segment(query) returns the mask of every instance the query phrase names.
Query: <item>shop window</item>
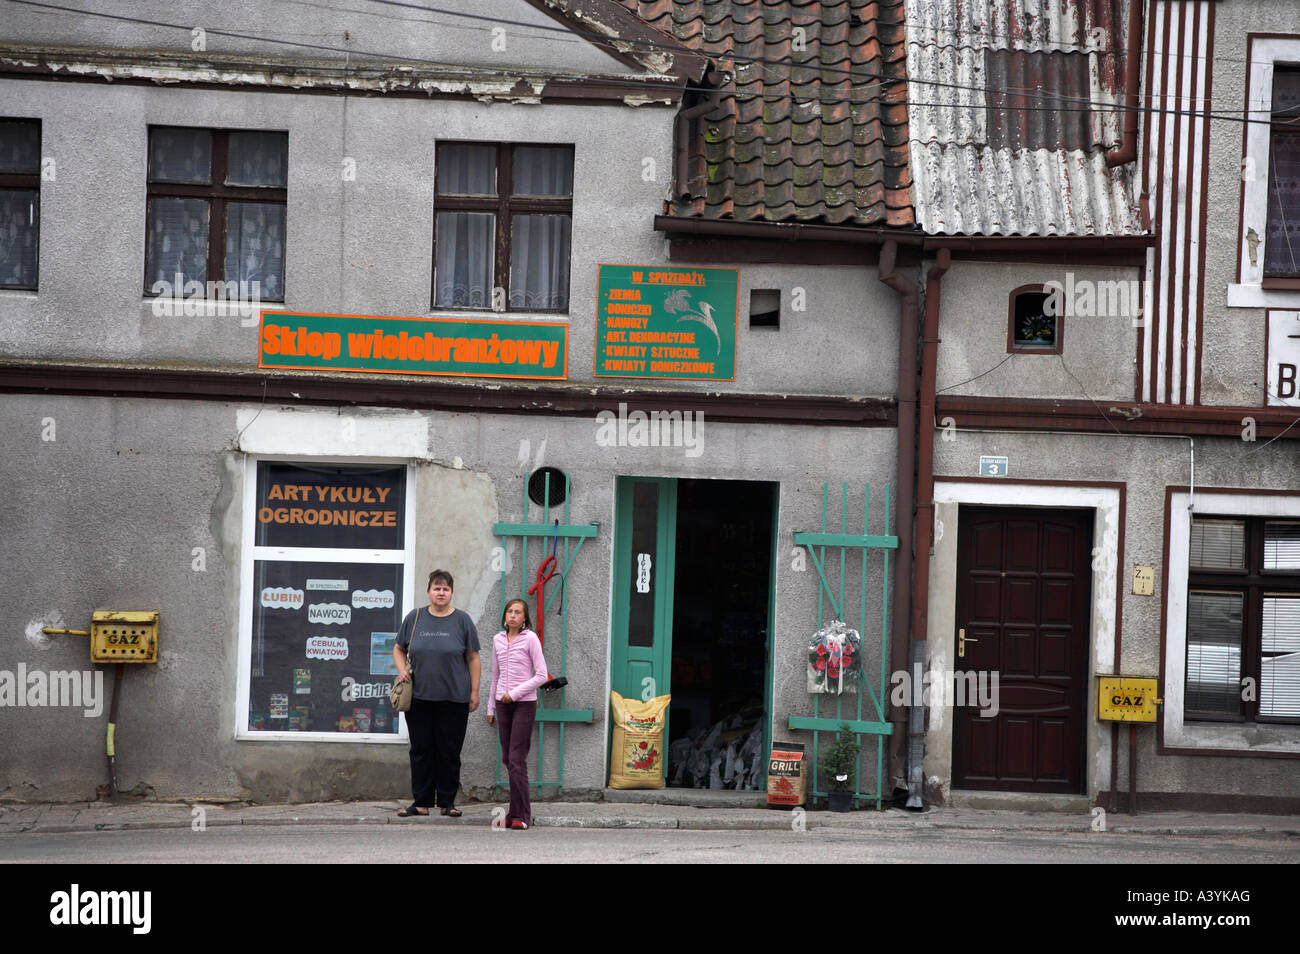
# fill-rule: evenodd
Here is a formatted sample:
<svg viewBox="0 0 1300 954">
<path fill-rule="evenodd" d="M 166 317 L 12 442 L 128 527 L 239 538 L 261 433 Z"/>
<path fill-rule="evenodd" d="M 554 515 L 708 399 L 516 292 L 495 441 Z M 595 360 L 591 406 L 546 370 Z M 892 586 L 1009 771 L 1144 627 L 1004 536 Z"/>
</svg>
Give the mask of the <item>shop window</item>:
<svg viewBox="0 0 1300 954">
<path fill-rule="evenodd" d="M 750 293 L 749 324 L 751 328 L 779 328 L 780 320 L 780 291 L 773 289 L 753 289 Z"/>
<path fill-rule="evenodd" d="M 201 290 L 206 297 L 283 301 L 287 189 L 287 134 L 278 132 L 226 131 L 171 127 L 151 127 L 149 133 L 145 293 L 152 296 L 192 297 Z"/>
<path fill-rule="evenodd" d="M 38 249 L 40 206 L 40 150 L 41 132 L 39 120 L 0 119 L 0 288 L 36 290 L 38 277 Z"/>
<path fill-rule="evenodd" d="M 244 620 L 241 629 L 241 674 L 238 735 L 242 738 L 305 738 L 321 740 L 390 740 L 398 738 L 399 722 L 386 697 L 396 671 L 392 653 L 411 576 L 413 550 L 409 541 L 407 468 L 400 465 L 338 465 L 258 461 L 249 467 L 247 538 L 252 541 L 245 562 Z"/>
<path fill-rule="evenodd" d="M 1064 295 L 1040 283 L 1020 286 L 1010 293 L 1007 352 L 1061 354 L 1064 326 Z"/>
<path fill-rule="evenodd" d="M 1195 516 L 1190 529 L 1187 593 L 1185 718 L 1189 720 L 1300 723 L 1300 520 L 1212 516 Z"/>
<path fill-rule="evenodd" d="M 1268 208 L 1264 252 L 1264 279 L 1279 278 L 1292 280 L 1289 284 L 1300 287 L 1300 67 L 1278 67 L 1274 71 L 1271 114 L 1269 167 L 1267 171 L 1268 187 Z"/>
<path fill-rule="evenodd" d="M 562 313 L 568 311 L 573 179 L 573 148 L 569 146 L 515 145 L 481 143 L 442 143 L 437 146 L 435 177 L 434 274 L 433 308 Z"/>
</svg>

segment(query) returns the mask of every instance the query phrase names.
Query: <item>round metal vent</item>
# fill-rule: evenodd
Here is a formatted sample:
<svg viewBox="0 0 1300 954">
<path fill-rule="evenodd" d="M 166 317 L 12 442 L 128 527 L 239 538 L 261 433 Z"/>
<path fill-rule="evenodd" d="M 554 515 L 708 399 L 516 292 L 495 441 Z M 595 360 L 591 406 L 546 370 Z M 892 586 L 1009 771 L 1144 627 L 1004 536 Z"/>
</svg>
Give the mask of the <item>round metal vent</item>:
<svg viewBox="0 0 1300 954">
<path fill-rule="evenodd" d="M 546 505 L 552 507 L 564 502 L 566 495 L 566 475 L 556 467 L 541 467 L 530 475 L 528 483 L 528 494 L 531 501 L 539 506 Z M 549 485 L 546 481 L 549 475 Z"/>
</svg>

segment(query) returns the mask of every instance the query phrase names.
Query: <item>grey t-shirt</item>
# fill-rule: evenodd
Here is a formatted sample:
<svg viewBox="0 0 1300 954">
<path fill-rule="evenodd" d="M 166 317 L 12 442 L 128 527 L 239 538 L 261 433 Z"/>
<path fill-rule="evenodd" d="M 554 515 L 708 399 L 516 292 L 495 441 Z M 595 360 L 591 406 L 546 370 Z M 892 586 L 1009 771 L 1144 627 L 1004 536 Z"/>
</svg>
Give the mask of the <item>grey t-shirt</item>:
<svg viewBox="0 0 1300 954">
<path fill-rule="evenodd" d="M 471 682 L 465 653 L 480 651 L 476 628 L 468 614 L 458 609 L 444 617 L 434 616 L 427 606 L 411 611 L 403 621 L 398 640 L 414 669 L 413 697 L 426 701 L 449 701 L 465 703 L 470 702 Z"/>
</svg>

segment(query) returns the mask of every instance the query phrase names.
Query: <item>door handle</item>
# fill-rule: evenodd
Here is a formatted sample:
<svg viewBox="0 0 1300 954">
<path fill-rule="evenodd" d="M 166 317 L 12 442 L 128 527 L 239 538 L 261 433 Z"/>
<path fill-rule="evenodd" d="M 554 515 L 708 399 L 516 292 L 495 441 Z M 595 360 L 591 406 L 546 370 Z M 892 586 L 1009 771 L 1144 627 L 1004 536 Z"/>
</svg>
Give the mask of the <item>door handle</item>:
<svg viewBox="0 0 1300 954">
<path fill-rule="evenodd" d="M 978 642 L 978 639 L 965 636 L 965 628 L 959 629 L 958 648 L 958 658 L 964 658 L 966 653 L 966 642 Z"/>
</svg>

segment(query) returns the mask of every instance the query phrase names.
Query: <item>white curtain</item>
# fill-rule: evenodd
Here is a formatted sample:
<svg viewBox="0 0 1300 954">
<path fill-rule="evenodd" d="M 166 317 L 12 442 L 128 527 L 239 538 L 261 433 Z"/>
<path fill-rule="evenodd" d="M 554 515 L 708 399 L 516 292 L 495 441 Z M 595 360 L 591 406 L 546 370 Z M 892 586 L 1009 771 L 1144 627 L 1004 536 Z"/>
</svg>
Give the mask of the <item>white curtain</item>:
<svg viewBox="0 0 1300 954">
<path fill-rule="evenodd" d="M 511 244 L 510 303 L 511 308 L 544 309 L 554 311 L 567 311 L 568 293 L 571 219 L 569 215 L 514 215 Z"/>
<path fill-rule="evenodd" d="M 492 303 L 493 246 L 495 232 L 495 215 L 490 213 L 440 212 L 436 217 L 435 306 L 441 307 L 490 308 Z"/>
</svg>

